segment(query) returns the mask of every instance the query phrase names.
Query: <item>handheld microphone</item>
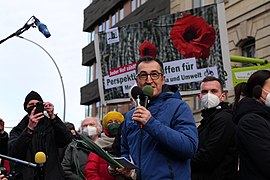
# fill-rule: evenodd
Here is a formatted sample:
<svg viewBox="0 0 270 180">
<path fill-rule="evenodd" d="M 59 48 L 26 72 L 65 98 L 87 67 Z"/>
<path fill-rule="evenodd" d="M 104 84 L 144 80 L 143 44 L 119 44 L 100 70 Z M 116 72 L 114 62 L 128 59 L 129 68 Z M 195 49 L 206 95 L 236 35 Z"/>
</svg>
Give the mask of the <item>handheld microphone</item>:
<svg viewBox="0 0 270 180">
<path fill-rule="evenodd" d="M 38 164 L 44 164 L 46 161 L 46 156 L 44 152 L 37 152 L 35 155 L 35 162 Z"/>
<path fill-rule="evenodd" d="M 143 94 L 143 92 L 138 86 L 134 86 L 131 90 L 131 94 L 134 100 L 135 100 L 136 106 L 137 108 L 137 106 L 141 106 L 140 103 L 140 96 L 144 95 Z"/>
<path fill-rule="evenodd" d="M 44 164 L 46 161 L 46 156 L 44 152 L 37 152 L 35 155 L 35 163 L 37 163 L 37 174 L 38 178 L 36 179 L 40 180 L 44 180 Z"/>
<path fill-rule="evenodd" d="M 46 25 L 40 22 L 39 19 L 38 19 L 35 17 L 34 16 L 35 22 L 34 21 L 35 24 L 38 28 L 41 33 L 47 38 L 49 38 L 51 35 Z"/>
<path fill-rule="evenodd" d="M 144 103 L 144 107 L 147 108 L 148 102 L 150 97 L 151 98 L 153 95 L 153 88 L 149 85 L 145 85 L 142 90 L 144 95 L 145 95 Z"/>
</svg>

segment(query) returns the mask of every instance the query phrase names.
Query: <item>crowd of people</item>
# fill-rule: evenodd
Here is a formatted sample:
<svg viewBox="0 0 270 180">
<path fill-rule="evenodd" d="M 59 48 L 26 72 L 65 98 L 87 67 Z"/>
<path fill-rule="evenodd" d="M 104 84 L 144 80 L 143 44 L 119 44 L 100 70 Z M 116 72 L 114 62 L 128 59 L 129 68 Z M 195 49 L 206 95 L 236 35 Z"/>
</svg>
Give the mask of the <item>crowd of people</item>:
<svg viewBox="0 0 270 180">
<path fill-rule="evenodd" d="M 211 76 L 206 77 L 201 81 L 199 98 L 202 106 L 201 114 L 202 118 L 197 128 L 193 114 L 187 103 L 183 100 L 177 86 L 165 85 L 165 79 L 163 63 L 155 57 L 146 56 L 137 61 L 136 68 L 136 86 L 141 89 L 147 85 L 151 85 L 154 95 L 150 97 L 146 107 L 137 105 L 124 115 L 116 111 L 108 112 L 101 121 L 95 117 L 88 117 L 82 121 L 78 131 L 72 123 L 63 123 L 59 117 L 54 113 L 54 105 L 49 102 L 45 102 L 37 92 L 32 91 L 25 97 L 24 108 L 27 113 L 8 135 L 4 129 L 4 120 L 0 119 L 0 154 L 7 155 L 14 158 L 33 163 L 37 163 L 35 157 L 39 151 L 45 153 L 45 161 L 38 170 L 17 162 L 2 160 L 1 167 L 5 167 L 8 175 L 0 174 L 0 180 L 13 179 L 45 179 L 49 180 L 56 179 L 102 180 L 131 179 L 147 180 L 166 179 L 197 180 L 270 180 L 270 160 L 268 156 L 270 149 L 270 71 L 260 70 L 252 74 L 246 83 L 241 83 L 235 87 L 235 101 L 229 105 L 227 101 L 227 95 L 224 90 L 223 83 L 218 78 Z M 100 155 L 99 151 L 108 153 L 112 157 L 123 157 L 133 164 L 135 168 L 115 167 Z M 102 150 L 97 149 L 93 143 Z"/>
</svg>

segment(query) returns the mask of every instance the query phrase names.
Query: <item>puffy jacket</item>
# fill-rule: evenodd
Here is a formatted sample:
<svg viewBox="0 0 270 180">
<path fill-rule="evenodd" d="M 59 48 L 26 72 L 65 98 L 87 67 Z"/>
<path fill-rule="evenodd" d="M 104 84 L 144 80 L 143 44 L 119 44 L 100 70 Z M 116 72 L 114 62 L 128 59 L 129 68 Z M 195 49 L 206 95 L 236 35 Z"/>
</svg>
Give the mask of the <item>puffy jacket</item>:
<svg viewBox="0 0 270 180">
<path fill-rule="evenodd" d="M 270 155 L 269 157 L 270 151 L 270 108 L 259 102 L 254 99 L 246 97 L 241 100 L 238 104 L 234 116 L 234 121 L 238 124 L 237 133 L 237 138 L 240 154 L 240 180 L 270 180 Z"/>
<path fill-rule="evenodd" d="M 151 100 L 148 105 L 148 109 L 152 115 L 146 124 L 140 129 L 139 125 L 131 119 L 135 109 L 129 111 L 126 115 L 122 130 L 121 151 L 123 156 L 129 159 L 131 158 L 138 167 L 136 171 L 138 179 L 150 179 L 148 180 L 160 179 L 164 180 L 169 179 L 173 179 L 190 180 L 190 158 L 192 158 L 196 151 L 198 142 L 198 136 L 193 114 L 189 107 L 182 99 L 178 90 L 174 92 L 163 92 L 157 97 Z"/>
<path fill-rule="evenodd" d="M 85 174 L 86 180 L 115 180 L 118 178 L 111 176 L 108 172 L 108 165 L 107 161 L 100 157 L 96 154 L 92 152 L 89 156 L 87 160 L 87 163 L 84 170 Z"/>
</svg>

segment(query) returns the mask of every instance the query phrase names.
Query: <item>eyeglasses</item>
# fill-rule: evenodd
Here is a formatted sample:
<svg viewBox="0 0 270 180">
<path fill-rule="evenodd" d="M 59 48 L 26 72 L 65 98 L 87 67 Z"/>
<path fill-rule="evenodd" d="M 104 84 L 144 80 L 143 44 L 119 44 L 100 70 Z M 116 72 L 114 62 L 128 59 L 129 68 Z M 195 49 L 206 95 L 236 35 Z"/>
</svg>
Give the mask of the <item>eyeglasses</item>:
<svg viewBox="0 0 270 180">
<path fill-rule="evenodd" d="M 162 73 L 156 72 L 152 72 L 149 74 L 145 72 L 142 72 L 136 75 L 136 77 L 137 77 L 141 80 L 147 80 L 149 75 L 150 75 L 150 76 L 152 80 L 156 80 L 159 79 L 160 76 L 164 74 Z"/>
</svg>

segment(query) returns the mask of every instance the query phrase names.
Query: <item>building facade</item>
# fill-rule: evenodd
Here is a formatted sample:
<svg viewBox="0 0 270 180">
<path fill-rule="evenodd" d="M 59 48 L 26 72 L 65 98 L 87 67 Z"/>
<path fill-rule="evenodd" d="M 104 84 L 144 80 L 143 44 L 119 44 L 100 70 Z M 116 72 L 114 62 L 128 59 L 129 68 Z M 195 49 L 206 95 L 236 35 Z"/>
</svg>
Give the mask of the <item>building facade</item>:
<svg viewBox="0 0 270 180">
<path fill-rule="evenodd" d="M 228 36 L 230 55 L 236 55 L 248 57 L 257 57 L 255 58 L 270 60 L 270 33 L 269 29 L 270 21 L 270 2 L 267 0 L 224 0 L 227 25 Z M 171 13 L 201 6 L 213 3 L 219 3 L 224 1 L 222 0 L 192 0 L 194 1 L 186 0 L 171 0 Z"/>
<path fill-rule="evenodd" d="M 153 18 L 159 16 L 186 10 L 214 3 L 220 3 L 224 2 L 225 8 L 230 55 L 236 55 L 248 57 L 254 57 L 269 60 L 270 56 L 270 1 L 266 0 L 161 0 L 157 1 L 153 0 L 128 0 L 124 1 L 116 0 L 111 1 L 107 0 L 94 0 L 84 11 L 84 31 L 89 33 L 89 44 L 83 48 L 82 53 L 83 54 L 82 65 L 88 67 L 89 71 L 87 84 L 81 88 L 81 105 L 86 105 L 86 116 L 90 115 L 97 116 L 101 112 L 105 113 L 111 110 L 116 110 L 124 113 L 128 111 L 130 107 L 130 102 L 123 103 L 111 104 L 105 107 L 101 107 L 99 101 L 100 103 L 96 66 L 96 59 L 93 40 L 96 33 L 103 31 L 109 28 L 137 22 Z M 189 105 L 193 111 L 198 123 L 200 119 L 200 104 L 197 95 L 182 97 Z M 248 66 L 248 64 L 231 63 L 233 67 L 238 66 Z M 229 97 L 233 97 L 230 92 Z"/>
<path fill-rule="evenodd" d="M 122 113 L 126 113 L 130 109 L 131 105 L 130 101 L 125 102 L 121 103 L 110 104 L 103 107 L 101 106 L 100 101 L 98 82 L 97 75 L 97 68 L 95 51 L 94 42 L 94 35 L 98 33 L 106 30 L 112 27 L 122 26 L 126 24 L 136 23 L 137 22 L 168 14 L 170 13 L 170 0 L 161 0 L 157 1 L 153 0 L 94 0 L 84 11 L 84 22 L 83 31 L 89 33 L 89 44 L 83 48 L 82 53 L 82 65 L 88 67 L 87 84 L 81 88 L 81 105 L 86 105 L 86 116 L 95 116 L 99 115 L 100 117 L 107 112 L 114 110 L 118 111 Z"/>
</svg>

